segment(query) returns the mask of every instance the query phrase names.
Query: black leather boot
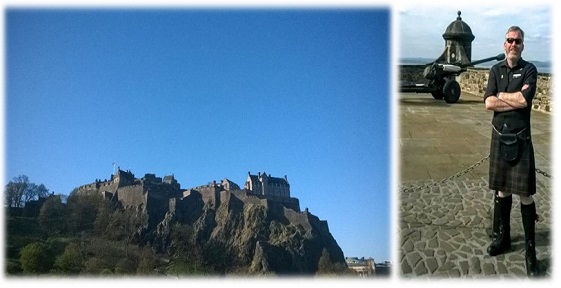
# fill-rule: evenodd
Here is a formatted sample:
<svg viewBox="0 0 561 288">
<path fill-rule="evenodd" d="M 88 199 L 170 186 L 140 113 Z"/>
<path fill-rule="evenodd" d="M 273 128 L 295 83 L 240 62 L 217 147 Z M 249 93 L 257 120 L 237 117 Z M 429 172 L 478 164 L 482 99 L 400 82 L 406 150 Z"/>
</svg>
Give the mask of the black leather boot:
<svg viewBox="0 0 561 288">
<path fill-rule="evenodd" d="M 527 273 L 528 276 L 531 277 L 537 276 L 537 261 L 535 247 L 535 225 L 537 218 L 535 203 L 527 205 L 521 205 L 521 212 L 523 225 L 525 236 L 525 246 L 526 250 L 525 257 Z"/>
<path fill-rule="evenodd" d="M 512 203 L 512 194 L 507 197 L 502 198 L 498 196 L 496 200 L 499 204 L 494 207 L 499 209 L 499 219 L 498 232 L 496 236 L 492 240 L 492 244 L 488 247 L 487 251 L 490 256 L 494 256 L 502 254 L 510 250 L 511 249 L 510 226 L 510 218 Z"/>
<path fill-rule="evenodd" d="M 489 235 L 492 240 L 496 239 L 498 237 L 499 231 L 499 227 L 500 211 L 498 199 L 499 198 L 498 194 L 498 190 L 495 190 L 494 198 L 493 200 L 494 204 L 493 211 L 493 216 L 491 230 L 492 228 L 491 234 Z"/>
</svg>

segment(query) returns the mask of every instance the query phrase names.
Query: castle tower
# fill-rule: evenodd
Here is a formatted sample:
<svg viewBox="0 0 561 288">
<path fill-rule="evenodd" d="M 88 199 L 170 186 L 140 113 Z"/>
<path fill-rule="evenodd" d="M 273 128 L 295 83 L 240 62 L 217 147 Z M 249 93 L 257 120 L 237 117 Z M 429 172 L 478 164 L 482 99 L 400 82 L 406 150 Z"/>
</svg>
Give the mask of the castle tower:
<svg viewBox="0 0 561 288">
<path fill-rule="evenodd" d="M 114 176 L 112 174 L 112 179 L 117 185 L 119 187 L 130 185 L 134 183 L 134 175 L 129 171 L 125 171 L 121 170 L 119 166 Z"/>
</svg>

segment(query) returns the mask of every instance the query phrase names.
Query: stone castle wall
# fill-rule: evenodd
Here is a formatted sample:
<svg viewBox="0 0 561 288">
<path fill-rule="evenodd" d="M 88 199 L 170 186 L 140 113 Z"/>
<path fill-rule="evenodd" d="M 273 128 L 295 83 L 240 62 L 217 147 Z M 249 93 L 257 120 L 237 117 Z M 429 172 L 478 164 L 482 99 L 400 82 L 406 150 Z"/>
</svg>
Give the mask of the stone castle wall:
<svg viewBox="0 0 561 288">
<path fill-rule="evenodd" d="M 311 227 L 311 222 L 319 223 L 318 224 L 323 231 L 329 231 L 328 222 L 324 220 L 321 220 L 316 216 L 310 213 L 306 210 L 305 212 L 297 212 L 291 209 L 284 208 L 284 216 L 292 223 L 297 223 L 301 225 L 307 230 Z"/>
<path fill-rule="evenodd" d="M 214 207 L 216 207 L 221 204 L 220 203 L 220 192 L 222 191 L 222 187 L 218 185 L 212 184 L 205 186 L 201 186 L 191 189 L 197 191 L 201 194 L 201 195 L 204 202 L 205 203 L 210 205 Z"/>
<path fill-rule="evenodd" d="M 309 224 L 308 217 L 308 213 L 299 213 L 291 209 L 286 209 L 285 207 L 284 211 L 284 215 L 291 223 L 295 223 L 299 224 L 307 230 L 311 229 L 310 222 Z"/>
<path fill-rule="evenodd" d="M 123 207 L 130 208 L 130 207 L 135 208 L 141 207 L 146 208 L 147 202 L 147 195 L 145 192 L 144 187 L 140 184 L 136 184 L 134 185 L 126 186 L 118 188 L 117 196 Z"/>
<path fill-rule="evenodd" d="M 89 184 L 84 185 L 79 187 L 78 190 L 79 191 L 83 192 L 100 190 L 102 192 L 108 191 L 113 193 L 117 189 L 117 185 L 118 184 L 113 181 L 106 181 L 108 180 L 101 182 L 96 182 Z"/>
<path fill-rule="evenodd" d="M 264 206 L 264 207 L 268 208 L 268 203 L 266 197 L 260 197 L 260 195 L 250 194 L 252 193 L 247 193 L 248 190 L 232 190 L 234 191 L 229 191 L 245 203 L 249 204 L 260 205 Z"/>
<path fill-rule="evenodd" d="M 489 68 L 469 68 L 466 72 L 460 74 L 456 79 L 458 81 L 463 92 L 467 92 L 482 97 L 486 87 L 489 74 Z M 535 110 L 545 112 L 553 112 L 553 91 L 551 74 L 547 73 L 538 73 L 538 80 L 536 94 L 532 103 L 532 108 Z M 423 77 L 423 71 L 426 65 L 399 65 L 400 72 L 400 84 L 409 84 L 416 83 L 425 84 L 429 82 Z M 427 97 L 433 97 L 429 95 Z"/>
</svg>

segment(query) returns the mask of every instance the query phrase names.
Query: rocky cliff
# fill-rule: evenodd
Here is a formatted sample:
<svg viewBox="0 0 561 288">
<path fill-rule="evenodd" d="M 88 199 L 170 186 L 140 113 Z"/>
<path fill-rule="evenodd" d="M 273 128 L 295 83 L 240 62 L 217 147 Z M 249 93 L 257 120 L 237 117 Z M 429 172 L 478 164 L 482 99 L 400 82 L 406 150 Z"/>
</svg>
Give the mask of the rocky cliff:
<svg viewBox="0 0 561 288">
<path fill-rule="evenodd" d="M 177 227 L 180 223 L 184 227 L 190 227 L 193 243 L 200 246 L 206 243 L 213 243 L 217 253 L 224 253 L 235 260 L 229 262 L 237 264 L 236 270 L 252 274 L 312 274 L 317 271 L 318 263 L 324 249 L 328 252 L 332 263 L 345 263 L 343 252 L 329 231 L 327 223 L 307 211 L 302 212 L 286 207 L 281 203 L 268 199 L 255 200 L 247 197 L 247 194 L 222 191 L 215 201 L 209 201 L 200 193 L 194 191 L 175 204 L 175 209 L 170 209 L 157 225 L 149 225 L 142 235 L 141 242 L 148 243 L 160 251 L 165 251 L 170 248 L 172 227 Z"/>
</svg>

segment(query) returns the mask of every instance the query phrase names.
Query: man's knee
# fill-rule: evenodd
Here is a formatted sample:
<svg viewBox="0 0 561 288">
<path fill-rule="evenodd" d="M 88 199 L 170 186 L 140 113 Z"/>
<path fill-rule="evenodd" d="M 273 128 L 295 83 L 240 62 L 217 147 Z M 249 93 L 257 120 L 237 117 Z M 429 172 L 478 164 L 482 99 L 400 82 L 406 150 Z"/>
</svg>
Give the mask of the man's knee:
<svg viewBox="0 0 561 288">
<path fill-rule="evenodd" d="M 522 205 L 529 205 L 533 203 L 534 201 L 532 196 L 531 195 L 529 196 L 520 196 L 520 201 Z"/>
<path fill-rule="evenodd" d="M 502 198 L 507 197 L 513 194 L 511 193 L 510 193 L 499 191 L 498 194 L 499 197 Z"/>
</svg>

